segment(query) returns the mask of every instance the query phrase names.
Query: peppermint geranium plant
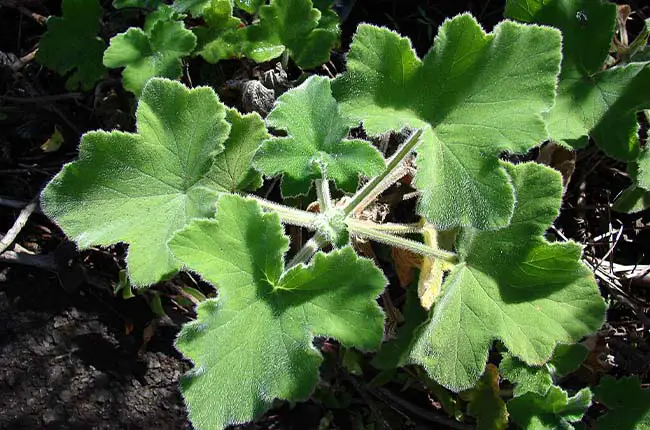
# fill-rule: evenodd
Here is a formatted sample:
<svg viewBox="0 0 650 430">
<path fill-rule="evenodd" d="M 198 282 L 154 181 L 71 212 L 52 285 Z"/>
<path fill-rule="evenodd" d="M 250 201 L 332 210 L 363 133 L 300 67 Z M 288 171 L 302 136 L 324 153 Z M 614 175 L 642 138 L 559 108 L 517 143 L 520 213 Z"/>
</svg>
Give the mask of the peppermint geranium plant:
<svg viewBox="0 0 650 430">
<path fill-rule="evenodd" d="M 561 174 L 548 167 L 530 162 L 515 164 L 499 159 L 503 153 L 522 154 L 549 139 L 549 113 L 555 109 L 557 84 L 562 62 L 562 33 L 553 27 L 504 21 L 487 34 L 472 16 L 464 14 L 443 22 L 431 50 L 420 59 L 407 39 L 390 30 L 369 25 L 359 26 L 347 56 L 347 71 L 332 80 L 314 75 L 280 97 L 265 121 L 257 114 L 244 115 L 224 105 L 210 87 L 188 88 L 175 81 L 155 77 L 144 84 L 138 104 L 136 133 L 93 131 L 82 136 L 78 159 L 69 164 L 43 189 L 42 208 L 80 247 L 128 243 L 127 269 L 132 284 L 143 289 L 182 270 L 191 270 L 216 287 L 218 296 L 198 304 L 196 320 L 182 327 L 175 346 L 195 364 L 181 381 L 192 423 L 199 429 L 218 429 L 252 420 L 264 413 L 276 399 L 295 401 L 307 399 L 317 385 L 322 356 L 314 342 L 317 337 L 333 338 L 344 346 L 366 352 L 379 351 L 383 364 L 420 366 L 435 382 L 454 392 L 470 393 L 468 413 L 476 417 L 480 428 L 505 428 L 509 420 L 527 428 L 558 428 L 580 419 L 592 400 L 589 390 L 571 394 L 554 384 L 557 373 L 552 366 L 568 369 L 577 360 L 564 349 L 600 327 L 606 310 L 592 274 L 581 261 L 581 247 L 573 242 L 550 242 L 544 234 L 559 212 L 563 192 Z M 395 340 L 383 344 L 385 315 L 377 300 L 387 284 L 387 277 L 373 261 L 358 254 L 353 245 L 359 237 L 421 255 L 429 286 Z M 383 192 L 407 173 L 414 152 L 420 223 L 377 223 L 362 218 L 363 211 Z M 350 129 L 362 124 L 368 136 L 407 128 L 410 137 L 388 159 L 368 141 L 351 137 Z M 119 38 L 153 44 L 162 27 L 179 27 L 178 45 L 186 37 L 175 19 L 160 19 L 143 31 L 127 32 Z M 270 201 L 256 194 L 265 177 L 281 177 L 282 201 Z M 314 233 L 296 252 L 290 254 L 286 225 L 303 227 Z M 518 388 L 506 406 L 498 392 L 499 371 Z M 289 203 L 314 195 L 317 212 L 304 210 Z M 504 355 L 500 369 L 488 362 L 488 353 L 496 345 Z M 190 13 L 202 13 L 211 2 L 187 2 Z M 263 15 L 284 2 L 277 0 L 259 11 Z M 170 67 L 176 67 L 177 56 L 168 56 Z M 260 2 L 235 2 L 257 8 Z M 439 233 L 454 240 L 434 240 Z"/>
</svg>

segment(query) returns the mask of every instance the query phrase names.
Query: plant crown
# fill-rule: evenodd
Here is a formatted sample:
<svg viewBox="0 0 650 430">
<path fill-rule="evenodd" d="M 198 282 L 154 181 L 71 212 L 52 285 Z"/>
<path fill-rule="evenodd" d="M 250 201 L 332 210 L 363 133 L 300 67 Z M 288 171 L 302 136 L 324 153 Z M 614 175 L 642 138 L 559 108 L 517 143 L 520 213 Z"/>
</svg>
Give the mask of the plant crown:
<svg viewBox="0 0 650 430">
<path fill-rule="evenodd" d="M 175 346 L 195 364 L 181 382 L 192 422 L 198 429 L 218 429 L 259 418 L 275 399 L 305 400 L 316 386 L 322 356 L 313 341 L 320 336 L 336 339 L 345 347 L 378 352 L 372 364 L 381 369 L 418 364 L 437 385 L 461 394 L 481 428 L 505 428 L 509 420 L 524 428 L 570 428 L 581 419 L 593 396 L 587 388 L 572 394 L 555 384 L 557 378 L 574 370 L 586 355 L 576 342 L 602 325 L 606 308 L 591 272 L 581 261 L 581 247 L 573 242 L 550 242 L 544 234 L 560 211 L 563 189 L 560 173 L 533 162 L 515 164 L 500 160 L 502 153 L 522 154 L 550 139 L 577 148 L 590 136 L 608 155 L 630 162 L 642 194 L 650 183 L 647 151 L 641 151 L 635 114 L 650 103 L 642 88 L 650 88 L 650 71 L 642 45 L 617 64 L 607 67 L 616 6 L 597 0 L 508 0 L 506 15 L 520 22 L 504 21 L 487 34 L 469 13 L 443 22 L 429 52 L 420 59 L 407 39 L 388 29 L 364 24 L 357 29 L 347 56 L 347 71 L 333 79 L 313 75 L 281 96 L 266 119 L 226 107 L 210 87 L 188 88 L 178 82 L 184 57 L 197 54 L 212 62 L 244 55 L 259 63 L 281 56 L 306 69 L 325 63 L 340 34 L 331 1 L 284 0 L 177 0 L 171 7 L 159 1 L 115 0 L 115 7 L 150 8 L 143 28 L 132 28 L 112 38 L 102 60 L 106 67 L 123 67 L 124 87 L 138 96 L 136 133 L 93 131 L 82 136 L 78 159 L 66 165 L 41 192 L 42 209 L 81 247 L 128 243 L 127 272 L 133 286 L 144 287 L 169 278 L 182 269 L 192 270 L 216 287 L 219 295 L 197 305 L 197 320 L 184 326 Z M 419 290 L 410 291 L 398 337 L 382 344 L 385 315 L 376 300 L 388 282 L 374 262 L 357 254 L 354 245 L 360 237 L 423 256 Z M 61 49 L 52 45 L 66 30 L 97 50 L 98 3 L 64 0 L 64 18 L 50 21 L 39 55 L 43 63 L 64 74 L 77 67 L 68 84 L 91 85 L 104 70 L 89 62 L 94 58 L 49 60 Z M 411 152 L 417 153 L 414 185 L 420 195 L 417 210 L 423 221 L 415 224 L 374 223 L 361 216 L 374 199 L 408 172 Z M 388 160 L 368 141 L 350 137 L 350 129 L 361 124 L 368 135 L 407 129 L 411 136 Z M 317 212 L 265 199 L 255 195 L 263 177 L 281 176 L 282 197 L 307 199 L 315 192 Z M 612 412 L 601 419 L 604 426 L 623 414 L 616 396 L 626 383 L 638 388 L 638 380 L 604 381 L 595 393 Z M 291 257 L 284 225 L 306 227 L 314 235 Z M 499 375 L 514 384 L 513 397 L 506 405 L 499 394 Z M 487 364 L 489 352 L 495 345 L 504 355 L 499 367 Z M 185 16 L 202 17 L 205 26 L 185 29 Z M 63 29 L 81 10 L 86 16 L 72 30 Z"/>
</svg>

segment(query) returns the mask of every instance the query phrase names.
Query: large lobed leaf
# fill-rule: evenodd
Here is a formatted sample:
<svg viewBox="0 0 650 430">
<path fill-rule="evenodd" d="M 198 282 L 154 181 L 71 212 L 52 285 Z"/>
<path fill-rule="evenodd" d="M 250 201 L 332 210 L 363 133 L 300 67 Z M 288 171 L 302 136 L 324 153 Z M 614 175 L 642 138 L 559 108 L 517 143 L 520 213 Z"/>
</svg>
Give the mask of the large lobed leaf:
<svg viewBox="0 0 650 430">
<path fill-rule="evenodd" d="M 604 320 L 605 305 L 590 270 L 580 262 L 581 248 L 577 243 L 548 243 L 542 235 L 558 213 L 562 196 L 562 183 L 559 173 L 542 165 L 527 163 L 515 166 L 503 163 L 512 179 L 516 193 L 517 205 L 510 226 L 496 231 L 483 231 L 466 229 L 458 241 L 457 246 L 461 262 L 451 270 L 442 287 L 442 293 L 435 304 L 428 324 L 421 334 L 410 354 L 411 361 L 422 365 L 433 378 L 443 385 L 455 391 L 471 388 L 483 372 L 489 351 L 494 340 L 501 340 L 513 355 L 530 365 L 540 365 L 548 361 L 557 343 L 571 343 L 598 329 Z"/>
<path fill-rule="evenodd" d="M 177 340 L 177 348 L 194 362 L 195 368 L 184 377 L 182 388 L 193 424 L 199 429 L 221 429 L 229 425 L 250 421 L 264 412 L 274 399 L 301 400 L 309 396 L 318 381 L 318 369 L 323 357 L 312 344 L 314 336 L 334 337 L 346 346 L 370 350 L 379 347 L 383 332 L 383 315 L 375 300 L 387 282 L 380 270 L 369 260 L 358 257 L 349 246 L 328 254 L 318 253 L 309 266 L 299 265 L 284 272 L 283 254 L 288 250 L 288 239 L 284 234 L 277 213 L 263 214 L 257 202 L 234 195 L 223 195 L 218 202 L 216 220 L 196 220 L 170 240 L 170 246 L 174 253 L 188 267 L 219 288 L 219 297 L 202 303 L 197 309 L 197 320 L 184 326 Z"/>
<path fill-rule="evenodd" d="M 261 118 L 252 116 L 244 117 L 227 111 L 212 89 L 204 87 L 189 90 L 179 83 L 155 77 L 148 83 L 143 92 L 136 114 L 138 133 L 94 131 L 83 135 L 79 150 L 79 160 L 66 165 L 45 188 L 41 197 L 43 209 L 81 248 L 125 242 L 129 244 L 128 269 L 132 282 L 139 286 L 155 283 L 179 269 L 180 265 L 172 256 L 166 245 L 173 233 L 195 217 L 207 217 L 213 213 L 217 191 L 230 190 L 249 176 L 251 147 L 258 147 L 265 134 L 260 132 Z M 224 148 L 224 143 L 229 148 L 227 154 L 219 154 Z M 225 121 L 226 115 L 234 122 L 232 127 Z M 253 130 L 254 134 L 241 137 L 247 130 Z M 238 152 L 240 145 L 245 148 Z"/>
<path fill-rule="evenodd" d="M 175 20 L 171 8 L 166 8 L 154 19 L 148 19 L 144 30 L 133 27 L 113 37 L 108 48 L 104 53 L 103 62 L 106 67 L 113 68 L 125 67 L 122 73 L 124 88 L 139 96 L 147 81 L 153 77 L 164 77 L 172 79 L 177 79 L 181 76 L 182 68 L 181 58 L 190 54 L 196 45 L 196 36 L 190 31 L 185 28 L 183 22 Z"/>
<path fill-rule="evenodd" d="M 284 196 L 294 196 L 308 193 L 312 179 L 324 178 L 333 180 L 340 189 L 353 193 L 357 188 L 360 174 L 371 176 L 379 174 L 385 166 L 383 156 L 366 141 L 355 139 L 345 139 L 351 127 L 355 125 L 355 121 L 341 115 L 338 104 L 331 94 L 329 79 L 313 75 L 301 85 L 285 93 L 278 99 L 275 107 L 268 115 L 266 121 L 269 126 L 287 132 L 288 136 L 266 140 L 255 159 L 255 165 L 264 173 L 268 175 L 283 174 L 282 191 Z"/>
<path fill-rule="evenodd" d="M 38 62 L 63 75 L 72 72 L 67 81 L 66 85 L 68 89 L 75 89 L 80 86 L 85 90 L 91 89 L 98 80 L 106 73 L 102 63 L 102 57 L 106 44 L 97 36 L 100 26 L 101 8 L 98 0 L 64 0 L 62 4 L 63 17 L 49 17 L 47 24 L 48 28 L 39 43 L 39 48 L 35 58 Z"/>
<path fill-rule="evenodd" d="M 432 48 L 422 60 L 418 58 L 409 41 L 388 29 L 365 25 L 359 25 L 348 54 L 348 71 L 333 82 L 333 94 L 341 104 L 343 113 L 363 122 L 365 129 L 372 135 L 407 126 L 424 129 L 423 142 L 419 147 L 415 185 L 423 193 L 417 209 L 439 229 L 447 230 L 457 226 L 470 226 L 482 229 L 500 228 L 508 224 L 512 215 L 515 201 L 511 182 L 505 170 L 497 161 L 501 152 L 525 152 L 548 138 L 542 114 L 553 104 L 561 54 L 561 36 L 556 29 L 505 22 L 496 26 L 493 33 L 486 34 L 472 16 L 464 14 L 443 22 Z"/>
<path fill-rule="evenodd" d="M 650 108 L 650 97 L 647 92 L 650 87 L 650 67 L 648 62 L 635 62 L 619 65 L 603 70 L 608 57 L 617 17 L 616 5 L 602 0 L 507 0 L 506 16 L 525 22 L 550 25 L 559 28 L 563 34 L 563 58 L 557 100 L 549 114 L 549 132 L 552 139 L 578 148 L 586 144 L 588 135 L 592 137 L 598 146 L 611 156 L 624 161 L 634 160 L 639 154 L 637 111 Z"/>
</svg>

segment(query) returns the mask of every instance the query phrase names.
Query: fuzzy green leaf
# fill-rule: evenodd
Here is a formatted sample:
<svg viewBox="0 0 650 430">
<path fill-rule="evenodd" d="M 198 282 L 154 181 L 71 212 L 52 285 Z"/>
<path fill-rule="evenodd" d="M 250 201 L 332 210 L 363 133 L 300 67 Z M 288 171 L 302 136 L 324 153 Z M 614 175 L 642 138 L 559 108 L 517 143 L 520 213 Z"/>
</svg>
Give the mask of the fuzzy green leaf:
<svg viewBox="0 0 650 430">
<path fill-rule="evenodd" d="M 610 376 L 605 376 L 597 387 L 593 389 L 596 399 L 608 408 L 608 412 L 597 420 L 597 430 L 646 430 L 650 429 L 650 389 L 645 389 L 641 388 L 639 378 L 636 376 L 625 377 L 618 380 Z"/>
<path fill-rule="evenodd" d="M 189 12 L 192 16 L 197 17 L 202 16 L 207 8 L 211 5 L 211 0 L 176 0 L 173 5 L 176 10 L 180 12 L 185 13 Z M 232 4 L 232 0 L 224 0 L 231 4 Z"/>
<path fill-rule="evenodd" d="M 180 21 L 185 18 L 184 14 L 180 13 L 172 7 L 167 5 L 163 4 L 154 11 L 147 13 L 143 27 L 143 29 L 146 34 L 150 34 L 154 26 L 160 21 Z"/>
<path fill-rule="evenodd" d="M 530 392 L 544 396 L 553 384 L 552 376 L 547 365 L 539 366 L 529 366 L 520 360 L 510 354 L 505 354 L 499 366 L 500 371 L 504 378 L 505 378 L 515 385 L 513 392 L 514 398 Z"/>
<path fill-rule="evenodd" d="M 383 315 L 375 300 L 385 285 L 385 278 L 370 260 L 359 258 L 349 246 L 325 255 L 318 252 L 309 266 L 298 265 L 284 273 L 283 254 L 288 250 L 288 238 L 284 235 L 277 213 L 263 214 L 257 202 L 234 195 L 224 195 L 218 202 L 216 220 L 196 220 L 172 238 L 170 246 L 176 256 L 205 279 L 218 287 L 219 297 L 202 303 L 197 309 L 197 321 L 185 325 L 177 340 L 177 348 L 195 363 L 195 368 L 186 375 L 182 383 L 182 388 L 192 422 L 197 429 L 221 429 L 229 425 L 250 421 L 264 412 L 274 399 L 303 400 L 309 396 L 318 381 L 318 370 L 322 357 L 312 344 L 314 336 L 334 337 L 346 346 L 370 350 L 378 348 L 383 332 Z"/>
<path fill-rule="evenodd" d="M 617 197 L 612 206 L 613 211 L 630 214 L 639 212 L 650 208 L 650 192 L 642 188 L 635 184 L 633 184 L 627 188 Z"/>
<path fill-rule="evenodd" d="M 98 0 L 64 0 L 62 5 L 63 17 L 50 17 L 47 22 L 47 30 L 40 40 L 36 60 L 40 63 L 62 75 L 72 72 L 67 81 L 66 86 L 70 91 L 79 87 L 85 90 L 91 89 L 98 80 L 105 75 L 105 70 L 102 64 L 102 57 L 105 47 L 104 41 L 97 36 L 100 26 L 101 8 Z"/>
<path fill-rule="evenodd" d="M 203 17 L 209 27 L 220 29 L 224 29 L 239 26 L 242 22 L 241 20 L 233 16 L 233 6 L 231 0 L 211 0 L 208 7 L 204 11 Z"/>
<path fill-rule="evenodd" d="M 602 70 L 608 57 L 616 22 L 617 10 L 615 4 L 598 0 L 507 0 L 506 16 L 525 22 L 550 25 L 559 28 L 563 34 L 563 58 L 557 100 L 549 115 L 549 132 L 552 139 L 574 147 L 582 147 L 587 143 L 586 136 L 590 135 L 601 149 L 612 157 L 625 161 L 634 160 L 639 152 L 637 111 L 650 108 L 650 97 L 647 90 L 650 86 L 650 68 L 648 62 L 635 62 Z"/>
<path fill-rule="evenodd" d="M 587 388 L 580 390 L 574 397 L 569 397 L 567 392 L 553 385 L 544 396 L 531 392 L 515 398 L 508 402 L 508 409 L 512 421 L 525 430 L 544 430 L 571 429 L 575 427 L 569 423 L 581 420 L 586 410 L 591 404 L 591 391 Z"/>
<path fill-rule="evenodd" d="M 256 157 L 255 164 L 265 175 L 283 174 L 282 191 L 284 196 L 294 196 L 308 193 L 312 179 L 325 178 L 334 180 L 338 188 L 353 193 L 358 186 L 359 174 L 373 176 L 380 173 L 385 166 L 381 153 L 365 141 L 355 139 L 351 140 L 345 139 L 351 126 L 355 126 L 355 121 L 341 115 L 339 107 L 331 94 L 329 79 L 313 75 L 300 86 L 285 93 L 278 99 L 275 107 L 268 115 L 266 121 L 270 127 L 287 131 L 288 137 L 273 138 L 265 142 Z"/>
<path fill-rule="evenodd" d="M 231 126 L 225 121 L 226 109 L 219 101 L 214 91 L 206 87 L 189 90 L 179 83 L 159 78 L 150 80 L 144 90 L 136 113 L 138 133 L 93 131 L 84 135 L 79 148 L 79 160 L 66 165 L 45 188 L 41 196 L 43 211 L 58 224 L 68 236 L 82 248 L 124 242 L 129 244 L 128 265 L 129 275 L 133 284 L 142 286 L 154 283 L 176 272 L 181 266 L 172 256 L 166 244 L 171 235 L 193 218 L 210 216 L 213 212 L 216 192 L 203 186 L 202 181 L 209 173 L 216 153 L 221 152 Z"/>
<path fill-rule="evenodd" d="M 234 5 L 250 14 L 255 14 L 265 2 L 265 0 L 234 0 Z"/>
<path fill-rule="evenodd" d="M 559 344 L 555 350 L 552 358 L 548 364 L 552 368 L 555 375 L 560 376 L 565 376 L 573 372 L 579 368 L 581 363 L 587 358 L 588 350 L 584 345 L 577 343 L 579 344 Z"/>
<path fill-rule="evenodd" d="M 183 22 L 163 19 L 158 19 L 147 32 L 137 28 L 130 28 L 125 32 L 117 35 L 111 39 L 109 48 L 105 51 L 103 61 L 105 66 L 112 68 L 125 67 L 122 73 L 124 88 L 139 96 L 146 82 L 153 77 L 164 77 L 177 80 L 181 75 L 182 69 L 181 57 L 188 55 L 192 52 L 196 44 L 196 36 L 190 31 L 185 28 Z"/>
<path fill-rule="evenodd" d="M 182 12 L 190 12 L 194 17 L 202 16 L 205 18 L 211 13 L 211 9 L 214 9 L 216 4 L 223 4 L 227 3 L 230 5 L 231 13 L 232 15 L 232 8 L 235 7 L 241 9 L 250 14 L 255 14 L 265 2 L 265 0 L 176 0 L 173 7 Z"/>
<path fill-rule="evenodd" d="M 245 50 L 246 56 L 257 62 L 266 62 L 281 55 L 286 50 L 300 68 L 314 68 L 328 61 L 330 56 L 330 51 L 337 43 L 340 33 L 338 19 L 334 21 L 331 14 L 324 14 L 313 6 L 311 0 L 271 0 L 270 4 L 260 8 L 259 12 L 260 22 L 247 29 L 248 45 Z M 321 21 L 322 15 L 327 18 Z"/>
<path fill-rule="evenodd" d="M 207 61 L 211 63 L 217 63 L 219 60 L 242 57 L 243 53 L 245 38 L 245 30 L 241 27 L 242 21 L 232 16 L 233 8 L 231 0 L 212 0 L 209 7 L 203 13 L 204 19 L 207 23 L 207 27 L 198 27 L 193 30 L 197 38 L 197 45 L 196 54 L 200 55 Z"/>
<path fill-rule="evenodd" d="M 634 213 L 642 211 L 650 207 L 650 151 L 644 148 L 636 162 L 628 163 L 628 173 L 633 183 L 620 194 L 614 202 L 612 209 L 619 212 L 628 213 Z"/>
<path fill-rule="evenodd" d="M 263 141 L 270 137 L 262 119 L 257 113 L 243 115 L 234 109 L 227 109 L 226 119 L 231 125 L 230 134 L 224 144 L 225 150 L 216 156 L 213 167 L 204 180 L 203 184 L 212 189 L 223 192 L 231 192 L 258 189 L 262 184 L 261 174 L 251 167 L 253 158 Z"/>
<path fill-rule="evenodd" d="M 334 95 L 341 104 L 344 113 L 363 121 L 365 129 L 372 135 L 407 126 L 424 129 L 423 141 L 418 150 L 416 185 L 422 194 L 418 209 L 437 229 L 448 230 L 458 226 L 471 226 L 482 229 L 500 228 L 508 224 L 513 213 L 514 199 L 512 184 L 497 158 L 504 151 L 518 153 L 525 152 L 548 138 L 542 115 L 553 103 L 560 60 L 560 34 L 555 29 L 504 22 L 496 26 L 493 33 L 486 34 L 472 16 L 464 14 L 443 22 L 432 48 L 423 60 L 419 59 L 407 39 L 387 29 L 364 25 L 358 27 L 348 54 L 348 71 L 333 82 Z"/>
<path fill-rule="evenodd" d="M 489 351 L 494 340 L 500 340 L 513 355 L 530 365 L 541 365 L 550 359 L 556 344 L 575 342 L 585 335 L 598 329 L 604 320 L 605 306 L 590 270 L 580 262 L 581 248 L 577 243 L 548 243 L 542 235 L 559 212 L 563 188 L 560 174 L 552 169 L 533 163 L 514 165 L 502 163 L 512 178 L 518 203 L 510 225 L 504 229 L 493 231 L 465 230 L 458 240 L 457 248 L 461 262 L 452 269 L 442 286 L 442 292 L 434 306 L 430 321 L 411 353 L 411 360 L 424 366 L 428 373 L 441 384 L 455 391 L 471 388 L 483 372 Z"/>
<path fill-rule="evenodd" d="M 208 62 L 214 64 L 222 60 L 240 58 L 243 54 L 243 48 L 245 41 L 244 34 L 241 29 L 235 27 L 224 29 L 198 28 L 193 30 L 197 38 L 197 47 L 196 54 L 201 56 Z"/>
<path fill-rule="evenodd" d="M 515 397 L 531 392 L 544 396 L 553 384 L 553 376 L 564 376 L 576 370 L 587 355 L 587 350 L 582 344 L 559 344 L 554 351 L 552 359 L 546 364 L 539 366 L 531 366 L 527 365 L 522 361 L 508 353 L 505 354 L 499 366 L 502 375 L 515 385 L 513 393 Z"/>
</svg>

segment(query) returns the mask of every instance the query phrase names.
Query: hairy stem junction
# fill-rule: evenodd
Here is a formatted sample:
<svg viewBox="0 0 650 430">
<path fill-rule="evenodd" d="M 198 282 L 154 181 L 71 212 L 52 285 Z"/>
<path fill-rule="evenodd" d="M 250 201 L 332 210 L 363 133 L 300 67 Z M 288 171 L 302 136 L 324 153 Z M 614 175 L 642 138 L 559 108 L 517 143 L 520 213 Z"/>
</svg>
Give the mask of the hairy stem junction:
<svg viewBox="0 0 650 430">
<path fill-rule="evenodd" d="M 354 216 L 359 214 L 377 197 L 406 173 L 404 163 L 407 157 L 416 147 L 423 132 L 419 129 L 414 131 L 388 162 L 383 172 L 379 175 L 373 178 L 356 193 L 343 208 L 336 208 L 331 199 L 329 183 L 326 178 L 315 180 L 316 192 L 321 214 L 317 214 L 275 203 L 250 194 L 265 210 L 277 213 L 283 223 L 307 228 L 316 231 L 315 235 L 305 243 L 288 264 L 287 269 L 302 263 L 307 263 L 315 253 L 332 242 L 331 236 L 322 228 L 323 218 L 334 220 L 337 216 L 342 215 L 343 223 L 330 222 L 328 226 L 329 230 L 346 229 L 350 235 L 370 239 L 387 245 L 405 249 L 424 256 L 431 257 L 453 263 L 457 263 L 458 259 L 455 253 L 444 250 L 404 237 L 408 234 L 422 234 L 422 227 L 418 224 L 401 224 L 391 223 L 381 224 L 355 219 Z"/>
</svg>

